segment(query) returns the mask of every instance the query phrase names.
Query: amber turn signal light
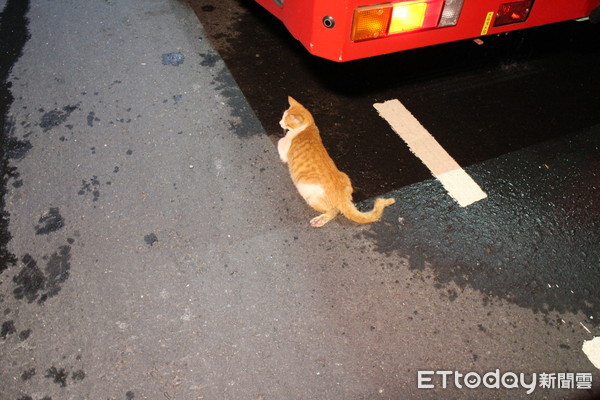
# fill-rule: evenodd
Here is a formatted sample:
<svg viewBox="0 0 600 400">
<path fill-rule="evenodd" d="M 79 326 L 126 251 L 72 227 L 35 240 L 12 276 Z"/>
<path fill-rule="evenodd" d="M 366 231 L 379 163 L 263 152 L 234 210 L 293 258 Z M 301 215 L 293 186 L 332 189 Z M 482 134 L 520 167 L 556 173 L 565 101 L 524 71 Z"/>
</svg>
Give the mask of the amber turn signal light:
<svg viewBox="0 0 600 400">
<path fill-rule="evenodd" d="M 462 6 L 462 0 L 410 0 L 393 3 L 387 3 L 355 8 L 351 35 L 351 39 L 355 42 L 386 37 L 392 35 L 420 30 L 424 29 L 455 25 Z M 447 15 L 443 19 L 442 15 Z"/>
</svg>

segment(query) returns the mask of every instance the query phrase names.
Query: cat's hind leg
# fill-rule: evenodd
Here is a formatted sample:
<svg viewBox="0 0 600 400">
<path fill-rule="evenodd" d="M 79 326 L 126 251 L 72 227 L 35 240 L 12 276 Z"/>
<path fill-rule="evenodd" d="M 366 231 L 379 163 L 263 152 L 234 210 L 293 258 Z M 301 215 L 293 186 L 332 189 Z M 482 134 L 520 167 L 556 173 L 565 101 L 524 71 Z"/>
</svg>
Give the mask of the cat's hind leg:
<svg viewBox="0 0 600 400">
<path fill-rule="evenodd" d="M 310 225 L 315 228 L 321 227 L 334 218 L 335 218 L 338 213 L 337 209 L 333 209 L 314 218 L 310 220 Z"/>
</svg>

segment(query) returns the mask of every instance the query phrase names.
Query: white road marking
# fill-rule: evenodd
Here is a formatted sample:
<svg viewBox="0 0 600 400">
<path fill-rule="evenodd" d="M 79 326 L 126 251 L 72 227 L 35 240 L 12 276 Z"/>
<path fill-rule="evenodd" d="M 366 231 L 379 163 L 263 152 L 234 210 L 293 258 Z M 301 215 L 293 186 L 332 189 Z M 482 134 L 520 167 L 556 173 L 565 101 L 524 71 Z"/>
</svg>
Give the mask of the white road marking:
<svg viewBox="0 0 600 400">
<path fill-rule="evenodd" d="M 380 115 L 390 124 L 392 128 L 407 144 L 412 152 L 429 168 L 432 173 L 442 184 L 452 198 L 454 198 L 463 208 L 487 197 L 487 195 L 479 186 L 442 147 L 435 139 L 403 105 L 396 98 L 382 103 L 377 103 L 373 105 Z"/>
<path fill-rule="evenodd" d="M 582 350 L 587 356 L 592 363 L 596 368 L 600 369 L 600 337 L 595 337 L 591 340 L 583 342 Z"/>
</svg>

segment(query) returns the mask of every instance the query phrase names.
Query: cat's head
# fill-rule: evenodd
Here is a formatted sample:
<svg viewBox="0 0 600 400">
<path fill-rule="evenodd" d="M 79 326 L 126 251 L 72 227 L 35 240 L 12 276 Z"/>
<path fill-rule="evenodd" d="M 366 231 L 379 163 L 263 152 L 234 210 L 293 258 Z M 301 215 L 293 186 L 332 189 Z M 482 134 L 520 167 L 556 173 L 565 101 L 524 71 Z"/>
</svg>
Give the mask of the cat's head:
<svg viewBox="0 0 600 400">
<path fill-rule="evenodd" d="M 294 99 L 290 96 L 288 96 L 288 100 L 290 107 L 285 111 L 279 125 L 286 130 L 291 130 L 305 127 L 315 122 L 310 112 Z"/>
</svg>

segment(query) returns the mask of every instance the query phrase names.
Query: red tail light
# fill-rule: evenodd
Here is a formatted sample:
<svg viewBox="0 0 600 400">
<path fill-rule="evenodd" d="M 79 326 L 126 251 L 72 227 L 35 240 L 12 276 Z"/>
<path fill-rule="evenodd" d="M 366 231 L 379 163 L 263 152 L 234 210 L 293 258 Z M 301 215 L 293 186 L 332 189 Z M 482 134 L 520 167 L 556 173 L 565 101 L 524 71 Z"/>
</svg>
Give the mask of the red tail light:
<svg viewBox="0 0 600 400">
<path fill-rule="evenodd" d="M 520 1 L 508 3 L 501 4 L 497 13 L 495 21 L 493 26 L 500 26 L 520 22 L 526 21 L 529 15 L 533 2 L 533 0 L 526 0 L 524 1 Z"/>
</svg>

